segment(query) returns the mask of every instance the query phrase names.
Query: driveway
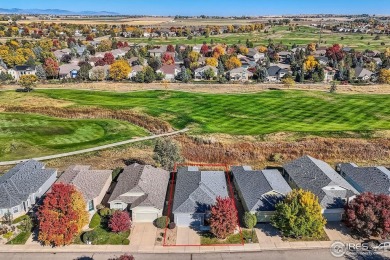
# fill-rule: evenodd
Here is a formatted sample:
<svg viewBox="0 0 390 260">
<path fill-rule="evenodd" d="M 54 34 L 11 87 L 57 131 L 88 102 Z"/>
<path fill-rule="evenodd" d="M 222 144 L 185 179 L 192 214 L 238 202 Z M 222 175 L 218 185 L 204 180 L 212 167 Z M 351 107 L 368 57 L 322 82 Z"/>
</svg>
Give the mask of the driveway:
<svg viewBox="0 0 390 260">
<path fill-rule="evenodd" d="M 188 227 L 177 227 L 177 232 L 176 245 L 200 245 L 200 237 L 198 233 L 193 229 Z"/>
<path fill-rule="evenodd" d="M 154 223 L 134 223 L 133 226 L 130 237 L 130 246 L 134 247 L 138 247 L 148 249 L 153 248 L 155 244 L 157 228 L 152 224 Z"/>
<path fill-rule="evenodd" d="M 350 235 L 350 232 L 346 226 L 340 222 L 329 222 L 326 224 L 325 231 L 331 241 L 336 241 L 336 240 L 344 242 L 358 242 L 360 241 L 354 238 Z"/>
</svg>

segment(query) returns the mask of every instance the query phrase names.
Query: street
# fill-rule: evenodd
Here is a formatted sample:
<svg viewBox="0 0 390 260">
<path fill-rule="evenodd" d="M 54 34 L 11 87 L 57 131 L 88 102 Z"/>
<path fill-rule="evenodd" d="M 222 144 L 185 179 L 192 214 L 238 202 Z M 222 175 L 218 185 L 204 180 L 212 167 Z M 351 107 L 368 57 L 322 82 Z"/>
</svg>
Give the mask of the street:
<svg viewBox="0 0 390 260">
<path fill-rule="evenodd" d="M 363 260 L 386 259 L 390 259 L 390 251 L 385 254 L 377 255 L 365 254 L 367 255 L 358 255 L 350 253 L 345 257 L 338 258 L 331 256 L 329 249 L 320 249 L 316 250 L 274 250 L 270 251 L 237 253 L 214 253 L 192 254 L 173 253 L 171 254 L 134 254 L 135 260 L 216 260 L 252 260 L 256 259 L 273 260 L 292 260 L 313 259 L 317 260 L 356 259 Z M 105 253 L 0 253 L 0 259 L 15 260 L 22 260 L 26 259 L 33 260 L 104 260 L 111 259 L 120 256 L 116 253 L 110 253 Z"/>
</svg>

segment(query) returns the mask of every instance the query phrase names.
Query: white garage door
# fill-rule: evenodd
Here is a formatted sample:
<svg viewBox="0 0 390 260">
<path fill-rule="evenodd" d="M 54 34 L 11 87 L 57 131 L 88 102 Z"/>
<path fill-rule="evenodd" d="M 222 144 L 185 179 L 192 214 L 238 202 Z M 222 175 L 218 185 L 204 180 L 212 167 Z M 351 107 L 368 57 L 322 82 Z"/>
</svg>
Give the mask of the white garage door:
<svg viewBox="0 0 390 260">
<path fill-rule="evenodd" d="M 177 226 L 181 226 L 190 227 L 190 226 L 197 227 L 203 224 L 203 215 L 199 214 L 181 214 L 175 216 L 175 221 Z"/>
<path fill-rule="evenodd" d="M 153 222 L 157 217 L 158 216 L 157 213 L 133 213 L 133 221 L 136 222 Z"/>
</svg>

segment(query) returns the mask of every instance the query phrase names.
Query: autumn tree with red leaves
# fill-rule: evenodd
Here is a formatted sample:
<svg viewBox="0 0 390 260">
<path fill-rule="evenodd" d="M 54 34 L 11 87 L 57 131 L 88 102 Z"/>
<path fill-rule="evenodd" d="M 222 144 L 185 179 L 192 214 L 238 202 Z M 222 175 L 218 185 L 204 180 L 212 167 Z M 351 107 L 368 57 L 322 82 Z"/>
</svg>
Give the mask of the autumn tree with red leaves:
<svg viewBox="0 0 390 260">
<path fill-rule="evenodd" d="M 130 229 L 131 227 L 131 221 L 130 217 L 128 213 L 124 211 L 116 211 L 111 217 L 109 223 L 109 227 L 112 231 L 116 233 L 126 231 Z"/>
<path fill-rule="evenodd" d="M 205 43 L 204 43 L 201 48 L 200 51 L 200 53 L 204 56 L 206 56 L 208 54 L 209 50 L 209 46 Z"/>
<path fill-rule="evenodd" d="M 45 245 L 60 246 L 67 245 L 71 243 L 75 237 L 77 235 L 81 232 L 83 227 L 88 223 L 88 213 L 86 210 L 86 203 L 81 193 L 74 186 L 69 184 L 58 183 L 53 185 L 51 191 L 46 194 L 43 204 L 38 210 L 39 230 L 38 240 Z"/>
<path fill-rule="evenodd" d="M 389 237 L 390 233 L 390 196 L 383 194 L 363 193 L 355 197 L 356 198 L 346 205 L 344 218 L 346 225 L 352 229 L 356 233 L 361 237 L 380 236 L 383 238 Z"/>
<path fill-rule="evenodd" d="M 93 35 L 89 34 L 91 35 L 89 35 L 86 37 L 86 41 L 93 41 L 94 40 Z"/>
<path fill-rule="evenodd" d="M 215 205 L 211 209 L 210 225 L 211 229 L 211 233 L 220 239 L 225 239 L 228 235 L 233 234 L 235 229 L 238 224 L 237 211 L 233 199 L 229 198 L 230 197 L 225 198 L 217 197 Z"/>
<path fill-rule="evenodd" d="M 340 45 L 338 44 L 334 44 L 333 46 L 329 47 L 326 51 L 326 56 L 330 59 L 336 60 L 339 61 L 343 59 L 344 57 L 344 53 Z"/>
<path fill-rule="evenodd" d="M 58 76 L 59 71 L 59 67 L 58 62 L 51 58 L 47 58 L 44 63 L 44 69 L 46 73 L 47 77 L 52 78 L 54 78 Z"/>
<path fill-rule="evenodd" d="M 95 66 L 102 66 L 106 65 L 105 61 L 102 59 L 100 59 L 95 62 Z"/>
<path fill-rule="evenodd" d="M 112 53 L 108 53 L 110 52 L 106 53 L 105 54 L 103 58 L 103 60 L 105 63 L 106 64 L 110 65 L 114 63 L 115 59 L 115 58 Z"/>
<path fill-rule="evenodd" d="M 174 64 L 174 59 L 171 54 L 167 53 L 163 53 L 165 54 L 162 57 L 162 63 L 166 65 L 170 65 Z"/>
<path fill-rule="evenodd" d="M 170 44 L 170 45 L 167 46 L 167 52 L 175 52 L 175 50 L 174 46 Z"/>
</svg>

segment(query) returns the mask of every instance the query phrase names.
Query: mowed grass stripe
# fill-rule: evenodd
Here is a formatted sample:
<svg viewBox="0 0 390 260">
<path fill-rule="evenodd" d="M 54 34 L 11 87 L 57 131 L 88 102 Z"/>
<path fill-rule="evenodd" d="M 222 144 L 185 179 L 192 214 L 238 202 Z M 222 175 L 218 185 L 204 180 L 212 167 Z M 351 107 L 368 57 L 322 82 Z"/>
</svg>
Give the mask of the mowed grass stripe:
<svg viewBox="0 0 390 260">
<path fill-rule="evenodd" d="M 181 128 L 190 125 L 194 126 L 193 130 L 202 133 L 220 133 L 246 135 L 258 135 L 282 131 L 291 132 L 321 132 L 344 131 L 356 131 L 390 129 L 390 100 L 389 95 L 333 94 L 323 92 L 293 91 L 267 91 L 251 94 L 206 94 L 166 91 L 146 91 L 123 93 L 88 91 L 66 90 L 39 90 L 37 94 L 45 94 L 52 98 L 67 100 L 74 102 L 78 106 L 98 106 L 113 109 L 136 109 L 169 121 L 174 127 Z"/>
<path fill-rule="evenodd" d="M 6 113 L 0 113 L 0 160 L 9 160 L 30 157 L 35 157 L 77 150 L 106 144 L 130 139 L 133 137 L 138 137 L 148 135 L 145 130 L 137 126 L 124 122 L 116 120 L 74 120 L 62 119 L 32 114 Z"/>
</svg>

